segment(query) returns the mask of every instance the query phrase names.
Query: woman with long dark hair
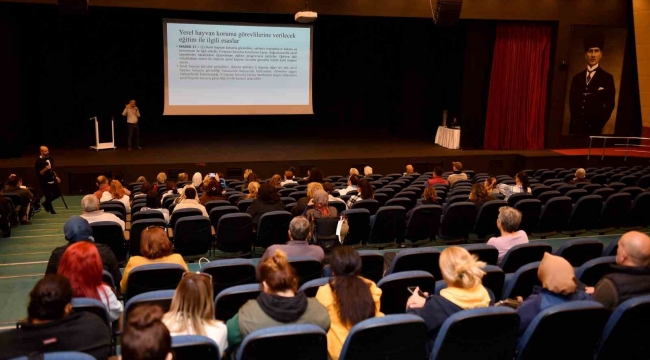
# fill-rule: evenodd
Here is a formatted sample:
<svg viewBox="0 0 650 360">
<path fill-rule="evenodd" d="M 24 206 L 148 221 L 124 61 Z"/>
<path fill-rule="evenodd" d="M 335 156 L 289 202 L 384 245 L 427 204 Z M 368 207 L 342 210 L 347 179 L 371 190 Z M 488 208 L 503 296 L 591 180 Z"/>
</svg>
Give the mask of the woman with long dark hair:
<svg viewBox="0 0 650 360">
<path fill-rule="evenodd" d="M 321 170 L 315 167 L 314 167 L 309 170 L 309 175 L 307 179 L 306 179 L 308 183 L 313 182 L 322 183 L 324 178 Z"/>
<path fill-rule="evenodd" d="M 316 299 L 327 308 L 331 321 L 330 329 L 327 334 L 328 352 L 331 360 L 338 360 L 340 353 L 351 328 L 358 323 L 369 318 L 383 315 L 380 311 L 380 300 L 382 292 L 373 281 L 361 277 L 361 260 L 356 250 L 347 246 L 341 246 L 334 249 L 330 265 L 332 270 L 333 276 L 327 285 L 321 286 L 317 292 Z"/>
<path fill-rule="evenodd" d="M 276 189 L 270 184 L 267 183 L 260 185 L 256 199 L 252 203 L 246 212 L 251 216 L 256 227 L 259 222 L 260 217 L 264 214 L 273 211 L 284 211 L 285 208 Z"/>
<path fill-rule="evenodd" d="M 512 194 L 519 193 L 531 193 L 530 184 L 527 174 L 522 171 L 517 173 L 515 177 L 515 185 L 509 185 L 501 183 L 497 185 L 496 189 L 505 196 L 506 201 Z"/>
<path fill-rule="evenodd" d="M 472 185 L 471 190 L 469 197 L 470 202 L 471 202 L 476 206 L 477 212 L 485 202 L 493 200 L 497 200 L 486 188 L 483 184 L 476 183 Z"/>
<path fill-rule="evenodd" d="M 372 185 L 365 179 L 360 179 L 357 184 L 358 195 L 352 195 L 347 203 L 348 208 L 352 208 L 355 202 L 360 200 L 367 199 L 374 199 L 374 189 Z"/>
</svg>

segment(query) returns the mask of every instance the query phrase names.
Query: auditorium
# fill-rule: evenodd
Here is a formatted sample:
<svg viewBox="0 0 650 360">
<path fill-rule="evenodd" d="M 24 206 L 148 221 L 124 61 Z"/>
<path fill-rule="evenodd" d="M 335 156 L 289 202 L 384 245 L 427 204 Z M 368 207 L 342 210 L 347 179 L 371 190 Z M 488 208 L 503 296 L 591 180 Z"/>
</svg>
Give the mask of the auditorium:
<svg viewBox="0 0 650 360">
<path fill-rule="evenodd" d="M 246 360 L 465 359 L 503 360 L 580 359 L 650 359 L 650 164 L 650 0 L 267 0 L 263 1 L 49 0 L 0 0 L 0 109 L 0 359 Z"/>
</svg>

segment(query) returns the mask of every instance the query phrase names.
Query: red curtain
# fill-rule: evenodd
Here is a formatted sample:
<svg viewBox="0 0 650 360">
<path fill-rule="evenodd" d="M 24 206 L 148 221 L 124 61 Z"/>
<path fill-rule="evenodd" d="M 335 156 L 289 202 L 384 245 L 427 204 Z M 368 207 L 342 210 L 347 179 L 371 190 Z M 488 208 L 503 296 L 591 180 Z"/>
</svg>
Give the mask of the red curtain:
<svg viewBox="0 0 650 360">
<path fill-rule="evenodd" d="M 548 76 L 552 29 L 550 25 L 499 24 L 497 28 L 491 75 L 484 144 L 486 150 L 539 150 L 544 148 L 545 120 Z"/>
</svg>

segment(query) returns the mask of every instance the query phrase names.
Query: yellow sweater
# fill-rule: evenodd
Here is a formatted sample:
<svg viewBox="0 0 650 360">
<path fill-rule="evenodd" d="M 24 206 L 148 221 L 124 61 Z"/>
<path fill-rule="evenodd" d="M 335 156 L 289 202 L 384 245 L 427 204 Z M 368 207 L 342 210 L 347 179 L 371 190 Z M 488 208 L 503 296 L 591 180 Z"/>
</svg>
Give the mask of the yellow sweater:
<svg viewBox="0 0 650 360">
<path fill-rule="evenodd" d="M 150 259 L 140 256 L 134 256 L 130 258 L 124 270 L 123 276 L 120 285 L 122 293 L 126 293 L 128 276 L 131 270 L 136 267 L 149 264 L 164 263 L 178 264 L 184 267 L 187 272 L 188 268 L 184 260 L 180 254 L 173 254 L 171 255 L 156 259 Z"/>
<path fill-rule="evenodd" d="M 344 325 L 339 317 L 338 307 L 335 303 L 334 294 L 329 284 L 320 287 L 317 293 L 316 298 L 321 304 L 327 308 L 331 321 L 330 329 L 327 334 L 328 350 L 329 355 L 332 360 L 338 360 L 344 343 L 348 335 L 351 328 Z M 377 287 L 373 281 L 360 277 L 369 286 L 371 294 L 375 303 L 375 316 L 385 316 L 380 311 L 380 301 L 382 290 Z"/>
</svg>

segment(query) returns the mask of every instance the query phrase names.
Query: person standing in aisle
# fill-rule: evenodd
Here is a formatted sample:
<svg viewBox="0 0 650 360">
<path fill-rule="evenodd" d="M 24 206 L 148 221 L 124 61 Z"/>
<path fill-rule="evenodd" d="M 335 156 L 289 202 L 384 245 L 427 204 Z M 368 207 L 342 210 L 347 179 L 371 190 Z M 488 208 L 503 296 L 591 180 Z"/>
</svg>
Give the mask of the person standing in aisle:
<svg viewBox="0 0 650 360">
<path fill-rule="evenodd" d="M 127 119 L 128 141 L 128 150 L 131 151 L 132 149 L 132 141 L 135 133 L 135 144 L 137 149 L 142 149 L 139 144 L 139 125 L 138 123 L 140 115 L 139 109 L 137 108 L 135 100 L 131 100 L 126 106 L 122 114 L 124 117 L 125 115 Z"/>
</svg>

